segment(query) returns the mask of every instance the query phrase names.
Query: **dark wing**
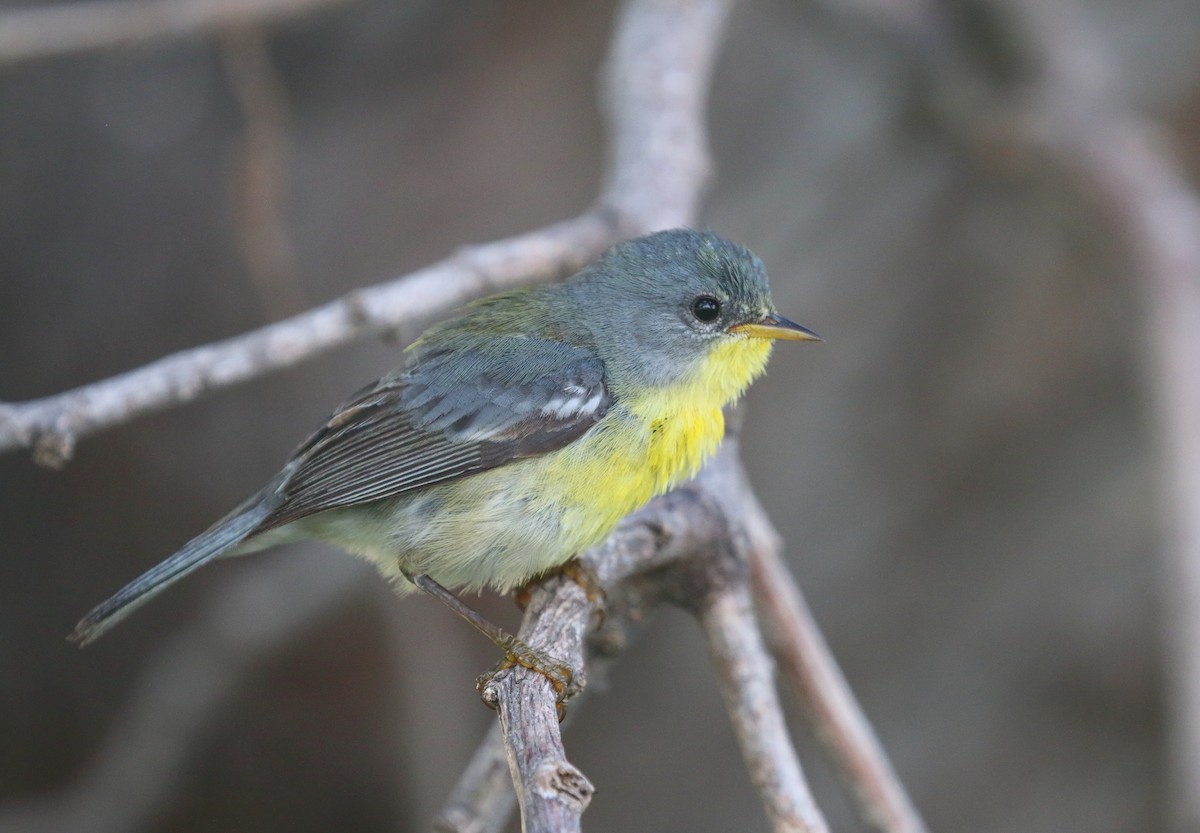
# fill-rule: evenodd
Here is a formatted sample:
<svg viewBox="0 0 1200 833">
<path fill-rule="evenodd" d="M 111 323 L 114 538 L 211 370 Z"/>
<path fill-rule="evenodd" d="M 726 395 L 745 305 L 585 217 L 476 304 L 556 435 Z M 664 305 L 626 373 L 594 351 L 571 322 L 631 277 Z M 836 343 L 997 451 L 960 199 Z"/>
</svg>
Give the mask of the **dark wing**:
<svg viewBox="0 0 1200 833">
<path fill-rule="evenodd" d="M 565 446 L 591 428 L 606 412 L 610 401 L 601 361 L 588 350 L 554 341 L 518 336 L 495 337 L 486 352 L 474 348 L 440 352 L 425 350 L 414 367 L 376 383 L 339 408 L 326 424 L 303 443 L 282 473 L 275 494 L 278 505 L 257 531 L 273 528 L 327 509 L 392 497 L 411 490 L 491 469 L 515 459 L 542 454 Z"/>
</svg>

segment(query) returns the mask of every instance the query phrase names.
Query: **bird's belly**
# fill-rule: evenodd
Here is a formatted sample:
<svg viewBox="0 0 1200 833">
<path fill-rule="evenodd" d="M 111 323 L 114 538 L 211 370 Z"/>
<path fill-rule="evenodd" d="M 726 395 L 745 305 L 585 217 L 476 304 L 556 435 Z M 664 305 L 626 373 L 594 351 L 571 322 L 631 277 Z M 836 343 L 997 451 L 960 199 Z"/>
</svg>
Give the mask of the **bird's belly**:
<svg viewBox="0 0 1200 833">
<path fill-rule="evenodd" d="M 724 431 L 719 408 L 700 412 L 673 413 L 669 419 L 647 419 L 631 413 L 613 413 L 578 440 L 563 449 L 390 500 L 322 513 L 308 532 L 371 560 L 389 578 L 400 579 L 403 571 L 428 574 L 447 587 L 510 589 L 568 560 L 603 540 L 623 517 L 694 472 L 715 449 Z"/>
</svg>

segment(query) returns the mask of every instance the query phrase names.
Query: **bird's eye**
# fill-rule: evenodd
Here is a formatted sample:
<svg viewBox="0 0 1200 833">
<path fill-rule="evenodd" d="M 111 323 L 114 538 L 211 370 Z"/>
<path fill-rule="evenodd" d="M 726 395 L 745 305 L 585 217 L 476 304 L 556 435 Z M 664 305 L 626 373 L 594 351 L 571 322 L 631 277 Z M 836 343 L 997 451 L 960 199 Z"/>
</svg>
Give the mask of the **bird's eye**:
<svg viewBox="0 0 1200 833">
<path fill-rule="evenodd" d="M 721 304 L 716 298 L 709 296 L 700 296 L 693 301 L 691 308 L 693 315 L 699 320 L 703 322 L 711 322 L 717 319 L 721 312 Z"/>
</svg>

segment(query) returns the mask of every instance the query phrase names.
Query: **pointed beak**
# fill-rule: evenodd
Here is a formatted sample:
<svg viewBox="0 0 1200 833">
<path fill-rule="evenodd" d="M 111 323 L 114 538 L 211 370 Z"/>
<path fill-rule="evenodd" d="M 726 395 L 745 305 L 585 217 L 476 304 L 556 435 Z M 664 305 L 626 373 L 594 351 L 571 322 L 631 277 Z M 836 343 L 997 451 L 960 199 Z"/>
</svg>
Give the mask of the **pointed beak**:
<svg viewBox="0 0 1200 833">
<path fill-rule="evenodd" d="M 757 320 L 735 324 L 727 330 L 732 333 L 738 333 L 755 338 L 802 341 L 824 341 L 816 333 L 775 313 L 771 312 Z"/>
</svg>

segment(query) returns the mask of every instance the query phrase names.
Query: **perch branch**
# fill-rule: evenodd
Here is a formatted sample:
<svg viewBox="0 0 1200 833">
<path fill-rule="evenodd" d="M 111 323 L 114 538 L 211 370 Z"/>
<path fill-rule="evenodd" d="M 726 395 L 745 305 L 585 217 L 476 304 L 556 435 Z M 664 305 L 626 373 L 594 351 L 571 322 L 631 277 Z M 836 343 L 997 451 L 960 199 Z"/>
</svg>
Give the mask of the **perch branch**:
<svg viewBox="0 0 1200 833">
<path fill-rule="evenodd" d="M 590 785 L 563 757 L 554 692 L 543 676 L 519 667 L 492 679 L 484 690 L 485 701 L 499 708 L 513 781 L 522 785 L 521 804 L 527 830 L 578 829 L 578 817 L 590 796 Z M 627 610 L 636 605 L 631 599 L 650 590 L 661 599 L 661 578 L 646 578 L 647 574 L 708 547 L 722 531 L 719 512 L 714 512 L 712 500 L 698 501 L 691 490 L 679 490 L 659 498 L 624 521 L 604 544 L 581 557 L 604 591 L 608 609 Z M 531 596 L 520 635 L 523 640 L 579 669 L 577 680 L 595 667 L 583 662 L 587 632 L 599 599 L 592 598 L 572 577 L 554 576 L 538 584 Z M 439 818 L 438 830 L 490 832 L 502 828 L 511 807 L 498 799 L 498 760 L 503 760 L 494 731 L 485 738 Z M 605 656 L 610 661 L 629 637 L 613 638 L 613 627 L 632 628 L 633 623 L 611 614 L 605 616 Z M 705 470 L 737 465 L 735 444 L 731 442 Z"/>
<path fill-rule="evenodd" d="M 820 831 L 825 829 L 795 758 L 772 687 L 770 666 L 748 606 L 737 602 L 738 593 L 711 594 L 711 606 L 694 602 L 698 590 L 738 569 L 727 562 L 738 554 L 730 547 L 731 529 L 742 501 L 738 491 L 747 487 L 736 438 L 728 437 L 716 456 L 691 483 L 655 500 L 625 520 L 602 546 L 582 556 L 605 591 L 606 611 L 602 628 L 590 638 L 589 675 L 612 663 L 646 621 L 648 610 L 669 599 L 697 611 L 707 628 L 733 721 L 769 816 L 779 831 Z M 594 604 L 574 581 L 555 576 L 535 589 L 522 634 L 544 651 L 578 664 L 586 629 L 579 624 L 589 620 Z M 491 833 L 503 829 L 510 807 L 495 797 L 499 787 L 497 738 L 487 735 L 439 818 L 439 830 L 461 833 Z M 554 715 L 553 693 L 540 676 L 520 669 L 495 681 L 487 699 L 519 698 L 523 690 L 538 693 L 540 714 L 544 720 Z M 530 763 L 517 782 L 526 783 L 535 779 L 536 767 Z M 529 756 L 530 761 L 559 760 L 547 753 Z M 537 742 L 532 735 L 522 741 L 522 749 Z M 539 727 L 557 735 L 557 724 Z M 579 706 L 572 700 L 572 714 Z"/>
</svg>

